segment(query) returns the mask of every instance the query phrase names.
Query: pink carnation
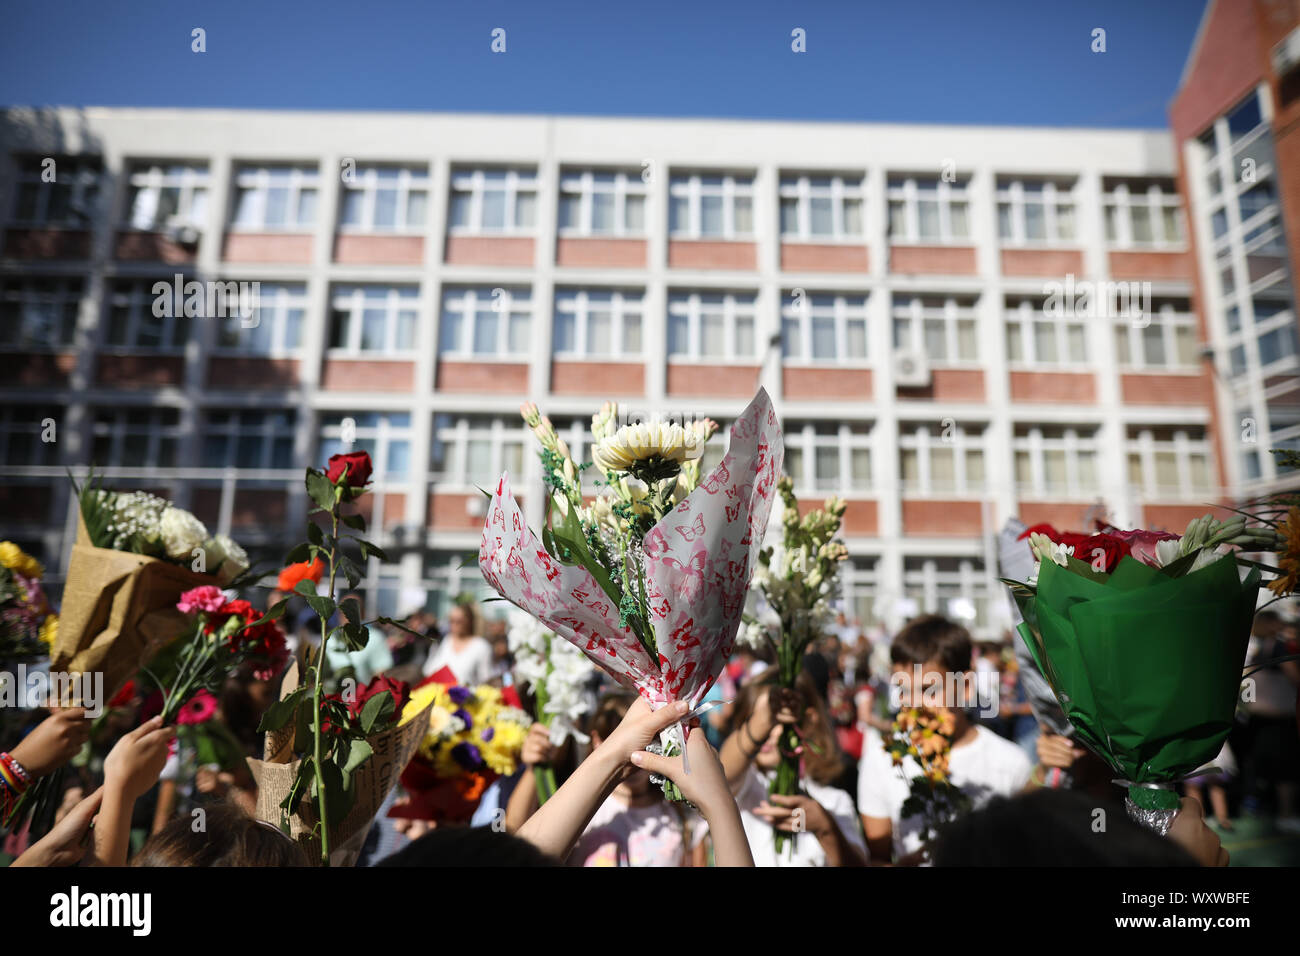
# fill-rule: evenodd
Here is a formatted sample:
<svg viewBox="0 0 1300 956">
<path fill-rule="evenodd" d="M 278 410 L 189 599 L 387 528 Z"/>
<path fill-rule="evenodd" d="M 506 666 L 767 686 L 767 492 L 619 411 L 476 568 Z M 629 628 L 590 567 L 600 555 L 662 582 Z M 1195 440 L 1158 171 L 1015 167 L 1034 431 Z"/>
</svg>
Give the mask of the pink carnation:
<svg viewBox="0 0 1300 956">
<path fill-rule="evenodd" d="M 202 613 L 212 613 L 220 609 L 225 602 L 225 597 L 222 591 L 217 587 L 209 585 L 195 588 L 183 593 L 176 606 L 184 614 Z"/>
<path fill-rule="evenodd" d="M 1138 529 L 1130 531 L 1123 531 L 1110 527 L 1102 529 L 1111 536 L 1119 539 L 1128 545 L 1130 556 L 1144 564 L 1159 568 L 1161 564 L 1156 555 L 1156 546 L 1160 541 L 1177 540 L 1181 537 L 1175 534 Z"/>
</svg>

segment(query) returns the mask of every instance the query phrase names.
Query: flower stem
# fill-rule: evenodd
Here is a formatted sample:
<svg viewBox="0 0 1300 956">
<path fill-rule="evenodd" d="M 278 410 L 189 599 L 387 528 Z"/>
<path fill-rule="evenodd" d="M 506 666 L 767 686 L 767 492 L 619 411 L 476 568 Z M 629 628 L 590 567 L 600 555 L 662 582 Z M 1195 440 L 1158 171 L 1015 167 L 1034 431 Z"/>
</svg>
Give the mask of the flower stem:
<svg viewBox="0 0 1300 956">
<path fill-rule="evenodd" d="M 330 621 L 322 617 L 321 622 L 321 642 L 313 670 L 313 764 L 319 812 L 318 818 L 321 829 L 321 855 L 323 867 L 330 866 L 330 826 L 327 795 L 323 771 L 323 737 L 321 725 L 321 710 L 323 683 L 328 665 L 327 649 Z M 330 512 L 332 527 L 329 555 L 329 598 L 333 606 L 336 590 L 336 557 L 339 509 L 338 497 Z"/>
</svg>

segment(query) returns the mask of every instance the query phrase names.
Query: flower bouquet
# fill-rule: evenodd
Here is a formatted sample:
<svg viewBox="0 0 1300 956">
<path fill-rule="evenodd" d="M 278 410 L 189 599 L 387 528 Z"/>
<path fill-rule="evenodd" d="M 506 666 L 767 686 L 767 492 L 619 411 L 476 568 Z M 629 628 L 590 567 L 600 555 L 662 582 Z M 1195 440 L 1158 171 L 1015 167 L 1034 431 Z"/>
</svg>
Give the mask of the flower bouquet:
<svg viewBox="0 0 1300 956">
<path fill-rule="evenodd" d="M 1231 727 L 1262 574 L 1255 562 L 1227 549 L 1274 550 L 1277 534 L 1267 527 L 1248 527 L 1245 516 L 1221 522 L 1208 515 L 1191 522 L 1183 535 L 1106 528 L 1092 535 L 1066 535 L 1042 524 L 1024 531 L 1038 564 L 1027 582 L 1005 580 L 1024 618 L 1018 628 L 1036 667 L 1051 687 L 1080 741 L 1111 767 L 1127 790 L 1126 805 L 1131 816 L 1163 834 L 1180 805 L 1174 784 L 1214 759 Z"/>
<path fill-rule="evenodd" d="M 400 778 L 410 800 L 389 810 L 389 817 L 462 823 L 469 822 L 486 788 L 498 777 L 514 774 L 532 718 L 521 708 L 519 698 L 512 688 L 500 689 L 486 685 L 471 688 L 459 685 L 450 669 L 445 667 L 418 685 L 402 713 L 402 726 L 427 711 L 427 729 Z"/>
<path fill-rule="evenodd" d="M 278 700 L 264 715 L 258 731 L 265 733 L 265 760 L 248 759 L 258 787 L 257 818 L 278 826 L 302 845 L 308 856 L 326 866 L 355 863 L 370 823 L 427 729 L 427 705 L 399 726 L 405 686 L 381 677 L 362 690 L 347 680 L 338 694 L 325 691 L 330 680 L 327 647 L 335 640 L 352 652 L 366 647 L 374 622 L 403 626 L 385 617 L 364 621 L 356 599 L 337 599 L 340 573 L 353 589 L 361 583 L 361 567 L 343 550 L 344 539 L 352 541 L 363 560 L 373 556 L 386 561 L 383 550 L 360 536 L 340 531 L 340 526 L 364 533 L 365 521 L 352 504 L 365 493 L 372 467 L 367 452 L 333 455 L 325 471 L 307 468 L 305 479 L 308 496 L 314 504 L 307 526 L 307 539 L 288 554 L 285 564 L 322 562 L 327 593 L 320 594 L 311 574 L 305 574 L 293 588 L 319 616 L 320 641 L 306 666 L 307 682 L 301 685 L 297 662 L 287 668 Z M 265 618 L 274 621 L 284 614 L 289 597 L 270 607 Z M 324 524 L 310 519 L 322 515 Z"/>
<path fill-rule="evenodd" d="M 13 665 L 33 663 L 47 657 L 58 630 L 58 617 L 51 607 L 40 582 L 45 572 L 41 564 L 10 541 L 0 541 L 0 670 L 0 681 L 9 679 L 8 668 Z"/>
<path fill-rule="evenodd" d="M 889 738 L 884 741 L 885 750 L 891 755 L 893 763 L 906 777 L 905 764 L 910 757 L 920 771 L 909 779 L 909 794 L 902 805 L 900 818 L 921 817 L 920 839 L 924 844 L 937 836 L 941 827 L 971 809 L 970 798 L 949 780 L 948 771 L 955 721 L 951 712 L 923 707 L 904 707 L 897 715 Z"/>
<path fill-rule="evenodd" d="M 827 499 L 824 509 L 813 510 L 801 518 L 791 479 L 783 475 L 776 486 L 783 503 L 782 522 L 783 536 L 780 556 L 770 546 L 758 554 L 759 567 L 753 582 L 769 608 L 779 620 L 778 635 L 774 640 L 768 630 L 762 630 L 776 657 L 778 687 L 793 691 L 807 648 L 824 633 L 833 618 L 828 601 L 836 593 L 839 564 L 849 555 L 843 542 L 836 541 L 847 505 L 838 498 Z M 778 742 L 780 762 L 768 792 L 789 797 L 799 791 L 801 741 L 798 726 L 785 725 Z M 788 844 L 793 852 L 792 834 L 775 830 L 776 850 L 779 854 Z"/>
<path fill-rule="evenodd" d="M 588 738 L 578 730 L 577 720 L 594 709 L 594 697 L 585 686 L 596 670 L 590 659 L 572 643 L 559 639 L 533 618 L 528 618 L 508 631 L 509 646 L 514 659 L 514 675 L 532 693 L 535 703 L 535 719 L 549 728 L 551 745 L 560 746 L 570 735 L 585 743 Z M 545 765 L 534 768 L 534 776 L 540 805 L 554 794 L 557 785 L 553 766 Z"/>
<path fill-rule="evenodd" d="M 201 522 L 191 514 L 145 492 L 120 493 L 99 489 L 92 476 L 77 492 L 80 506 L 77 535 L 68 569 L 58 633 L 51 654 L 51 669 L 74 672 L 103 672 L 106 692 L 111 696 L 164 645 L 189 624 L 175 604 L 182 593 L 201 586 L 236 586 L 249 565 L 244 549 L 225 535 L 210 536 Z"/>
<path fill-rule="evenodd" d="M 479 564 L 486 580 L 498 593 L 577 646 L 622 685 L 637 690 L 654 709 L 682 699 L 697 709 L 731 653 L 783 460 L 783 448 L 775 411 L 762 389 L 733 425 L 727 456 L 704 480 L 699 479 L 699 459 L 716 425 L 708 420 L 683 423 L 654 421 L 617 425 L 619 407 L 608 402 L 592 419 L 593 464 L 577 465 L 549 422 L 529 404 L 522 413 L 541 443 L 546 481 L 551 491 L 540 541 L 527 527 L 504 474 L 491 499 L 480 546 Z M 668 755 L 684 754 L 685 730 L 680 722 L 661 733 L 660 747 Z M 596 467 L 604 488 L 590 505 L 583 500 L 579 476 L 589 467 Z M 661 782 L 669 798 L 681 799 L 676 787 L 666 780 Z"/>
</svg>

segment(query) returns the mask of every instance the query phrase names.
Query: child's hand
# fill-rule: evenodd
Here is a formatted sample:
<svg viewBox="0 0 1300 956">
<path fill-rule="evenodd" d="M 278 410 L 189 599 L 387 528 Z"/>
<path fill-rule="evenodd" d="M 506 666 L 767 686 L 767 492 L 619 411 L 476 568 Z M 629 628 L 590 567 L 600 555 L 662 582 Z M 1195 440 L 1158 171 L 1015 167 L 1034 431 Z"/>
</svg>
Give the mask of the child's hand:
<svg viewBox="0 0 1300 956">
<path fill-rule="evenodd" d="M 130 801 L 137 799 L 149 790 L 157 781 L 168 758 L 170 744 L 175 732 L 174 727 L 163 727 L 161 714 L 122 737 L 112 749 L 104 763 L 105 788 L 114 790 Z"/>
<path fill-rule="evenodd" d="M 17 867 L 65 867 L 74 866 L 81 862 L 87 851 L 87 835 L 94 817 L 100 807 L 104 791 L 102 787 L 79 802 L 72 810 L 62 817 L 48 833 L 19 856 L 11 865 Z"/>
<path fill-rule="evenodd" d="M 824 807 L 806 794 L 786 795 L 771 794 L 752 811 L 754 815 L 773 825 L 775 829 L 790 833 L 807 832 L 819 838 L 831 833 L 834 822 Z"/>
<path fill-rule="evenodd" d="M 1039 762 L 1044 768 L 1053 768 L 1070 769 L 1077 760 L 1085 754 L 1086 750 L 1075 745 L 1070 738 L 1044 731 L 1037 737 L 1036 746 Z"/>
<path fill-rule="evenodd" d="M 49 717 L 39 723 L 10 753 L 34 778 L 44 776 L 64 765 L 76 755 L 90 735 L 91 721 L 85 717 L 84 707 L 51 708 Z"/>
<path fill-rule="evenodd" d="M 1184 796 L 1166 836 L 1183 846 L 1202 866 L 1226 867 L 1229 862 L 1229 852 L 1222 847 L 1218 835 L 1205 824 L 1202 807 L 1196 799 Z"/>
<path fill-rule="evenodd" d="M 526 767 L 532 767 L 543 764 L 549 764 L 554 760 L 556 749 L 550 742 L 550 730 L 541 722 L 536 722 L 531 725 L 522 747 L 521 760 Z"/>
<path fill-rule="evenodd" d="M 699 807 L 706 817 L 727 803 L 735 805 L 722 765 L 702 729 L 697 727 L 690 730 L 687 742 L 687 755 L 691 772 L 687 773 L 681 755 L 671 758 L 641 750 L 630 754 L 630 762 L 638 768 L 666 777 L 674 782 L 687 800 Z"/>
<path fill-rule="evenodd" d="M 624 768 L 634 754 L 644 752 L 646 747 L 657 739 L 661 731 L 684 718 L 691 708 L 685 700 L 672 703 L 653 711 L 645 699 L 639 696 L 637 700 L 631 705 L 619 725 L 599 747 L 596 752 L 604 759 L 612 760 Z"/>
</svg>

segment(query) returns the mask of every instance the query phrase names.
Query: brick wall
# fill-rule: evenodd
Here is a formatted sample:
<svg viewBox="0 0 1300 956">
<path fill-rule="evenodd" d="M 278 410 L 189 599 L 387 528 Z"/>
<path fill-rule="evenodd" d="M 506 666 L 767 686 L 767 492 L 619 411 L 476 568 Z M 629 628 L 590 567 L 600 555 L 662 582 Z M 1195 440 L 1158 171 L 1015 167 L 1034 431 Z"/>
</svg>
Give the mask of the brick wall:
<svg viewBox="0 0 1300 956">
<path fill-rule="evenodd" d="M 983 531 L 982 503 L 978 501 L 956 500 L 904 499 L 901 504 L 903 532 L 908 535 L 916 535 L 950 537 L 979 537 Z"/>
<path fill-rule="evenodd" d="M 871 401 L 873 394 L 872 369 L 853 369 L 785 366 L 782 371 L 783 398 L 791 400 L 810 399 L 808 400 Z"/>
<path fill-rule="evenodd" d="M 288 493 L 281 489 L 253 488 L 237 488 L 234 495 L 231 519 L 231 529 L 255 528 L 271 534 L 279 533 L 286 525 L 288 517 Z M 218 526 L 222 493 L 221 487 L 194 488 L 192 499 L 192 512 L 211 529 Z"/>
<path fill-rule="evenodd" d="M 877 502 L 869 499 L 848 499 L 842 527 L 844 533 L 853 536 L 875 536 L 878 532 L 878 523 Z M 824 507 L 825 499 L 799 498 L 798 503 L 800 516 L 805 515 L 813 510 Z"/>
<path fill-rule="evenodd" d="M 222 258 L 227 262 L 250 263 L 261 263 L 310 264 L 312 260 L 313 235 L 308 234 L 254 233 L 240 233 L 232 232 L 225 236 Z"/>
<path fill-rule="evenodd" d="M 334 261 L 339 263 L 369 265 L 418 265 L 424 262 L 424 239 L 420 236 L 396 236 L 340 234 L 335 236 L 334 251 Z"/>
<path fill-rule="evenodd" d="M 409 392 L 414 388 L 415 362 L 328 358 L 322 361 L 321 387 L 325 389 L 367 391 Z"/>
<path fill-rule="evenodd" d="M 102 353 L 97 356 L 95 381 L 101 385 L 128 388 L 180 385 L 183 381 L 185 359 L 178 355 L 118 355 Z"/>
<path fill-rule="evenodd" d="M 1153 252 L 1145 251 L 1117 252 L 1108 253 L 1109 273 L 1114 280 L 1154 281 L 1161 280 L 1191 280 L 1194 273 L 1194 263 L 1190 252 Z"/>
<path fill-rule="evenodd" d="M 529 392 L 529 367 L 526 363 L 483 362 L 459 361 L 439 359 L 437 363 L 435 385 L 436 391 L 478 393 Z"/>
<path fill-rule="evenodd" d="M 1193 504 L 1156 504 L 1148 503 L 1142 505 L 1141 527 L 1151 530 L 1164 531 L 1181 535 L 1190 521 L 1207 513 L 1213 513 L 1218 520 L 1225 520 L 1232 517 L 1232 513 L 1225 509 L 1215 508 L 1203 503 Z"/>
<path fill-rule="evenodd" d="M 195 262 L 197 258 L 197 246 L 182 246 L 161 233 L 149 232 L 121 231 L 116 235 L 114 255 L 117 260 L 160 262 L 170 264 L 187 264 Z"/>
<path fill-rule="evenodd" d="M 240 356 L 221 357 L 210 358 L 207 369 L 207 383 L 209 387 L 246 388 L 288 388 L 297 387 L 299 380 L 299 360 Z"/>
<path fill-rule="evenodd" d="M 862 245 L 795 243 L 781 243 L 781 265 L 783 270 L 794 272 L 869 272 L 868 249 Z"/>
<path fill-rule="evenodd" d="M 756 270 L 756 244 L 748 242 L 671 240 L 668 244 L 668 265 L 672 268 L 733 270 Z"/>
<path fill-rule="evenodd" d="M 889 248 L 889 272 L 901 274 L 949 275 L 976 275 L 976 251 L 974 247 L 958 246 L 930 246 L 894 245 Z"/>
<path fill-rule="evenodd" d="M 936 369 L 931 370 L 931 384 L 924 388 L 910 388 L 898 387 L 897 392 L 898 397 L 907 400 L 923 400 L 983 402 L 985 398 L 985 388 L 984 373 L 981 369 Z"/>
<path fill-rule="evenodd" d="M 556 244 L 556 264 L 561 266 L 609 268 L 645 268 L 647 260 L 647 242 L 641 239 L 589 238 L 571 238 L 559 237 Z"/>
<path fill-rule="evenodd" d="M 1021 501 L 1017 512 L 1019 519 L 1028 526 L 1044 523 L 1051 524 L 1057 531 L 1074 531 L 1078 532 L 1091 531 L 1091 527 L 1084 527 L 1085 516 L 1093 504 L 1086 502 L 1063 502 Z"/>
<path fill-rule="evenodd" d="M 448 236 L 446 240 L 445 261 L 450 264 L 477 265 L 519 266 L 529 267 L 534 264 L 534 240 L 528 237 L 457 236 Z"/>
<path fill-rule="evenodd" d="M 1013 371 L 1009 373 L 1010 379 L 1010 397 L 1015 401 L 1085 404 L 1096 403 L 1096 384 L 1094 373 L 1043 372 Z"/>
<path fill-rule="evenodd" d="M 1000 251 L 1001 273 L 1011 276 L 1062 277 L 1068 274 L 1081 275 L 1083 271 L 1083 257 L 1081 250 L 1052 250 L 1007 248 Z"/>
<path fill-rule="evenodd" d="M 4 354 L 4 364 L 10 369 L 7 374 L 8 384 L 37 388 L 65 387 L 78 362 L 76 352 L 16 352 Z"/>
<path fill-rule="evenodd" d="M 25 259 L 48 259 L 77 260 L 90 258 L 91 234 L 83 230 L 37 229 L 7 229 L 4 236 L 3 253 L 6 257 Z"/>
<path fill-rule="evenodd" d="M 551 367 L 551 391 L 556 394 L 608 396 L 643 396 L 645 392 L 645 368 L 644 363 L 553 361 Z"/>
<path fill-rule="evenodd" d="M 666 392 L 671 395 L 686 395 L 708 397 L 751 397 L 757 391 L 759 370 L 758 366 L 712 365 L 668 362 L 666 374 Z"/>
<path fill-rule="evenodd" d="M 1180 405 L 1178 406 L 1199 405 L 1211 406 L 1213 402 L 1213 382 L 1206 373 L 1186 374 L 1163 374 L 1159 375 L 1132 373 L 1121 374 L 1121 399 L 1128 404 Z"/>
</svg>

